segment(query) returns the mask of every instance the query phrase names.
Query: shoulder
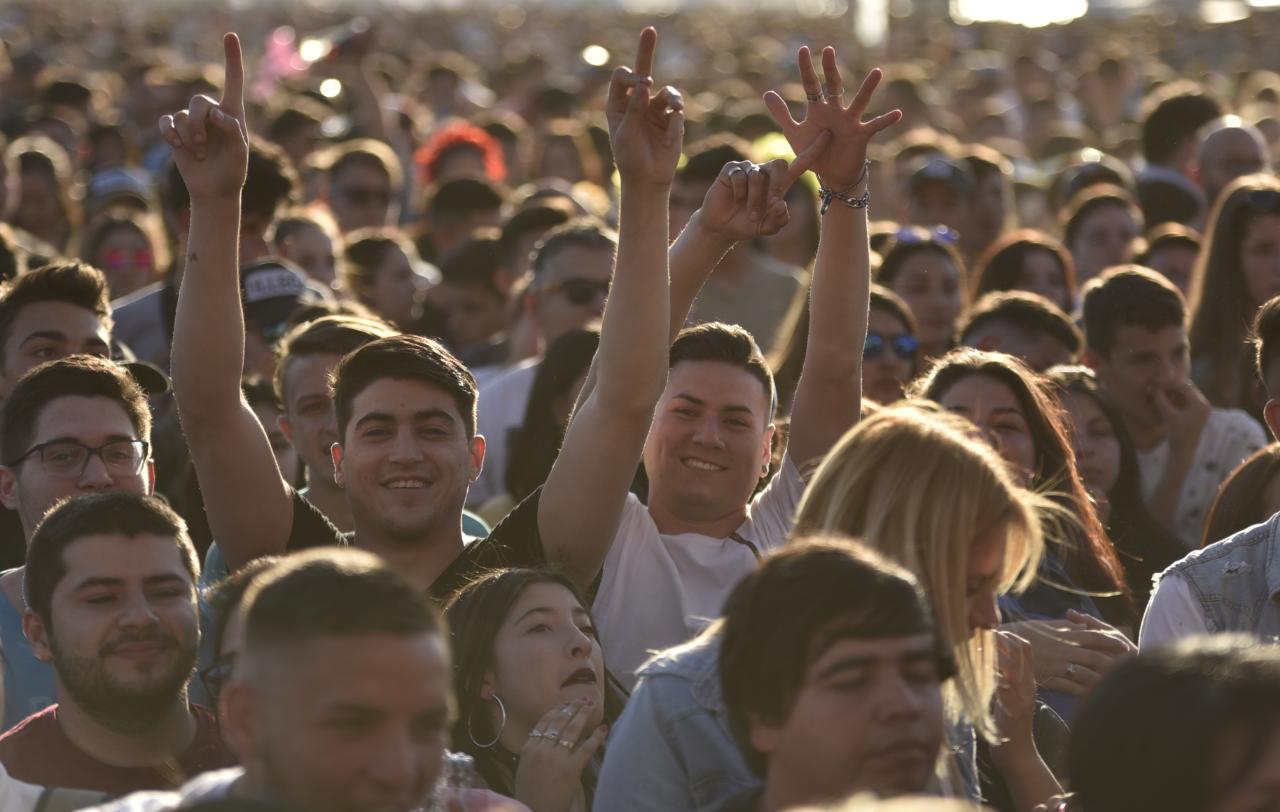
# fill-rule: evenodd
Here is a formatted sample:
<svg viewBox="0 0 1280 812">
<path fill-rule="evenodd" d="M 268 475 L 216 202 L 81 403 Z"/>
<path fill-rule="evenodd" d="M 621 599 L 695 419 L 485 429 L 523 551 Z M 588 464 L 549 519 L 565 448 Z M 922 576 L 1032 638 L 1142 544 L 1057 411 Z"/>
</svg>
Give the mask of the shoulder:
<svg viewBox="0 0 1280 812">
<path fill-rule="evenodd" d="M 60 731 L 57 725 L 56 718 L 57 705 L 55 704 L 33 714 L 0 735 L 0 756 L 4 755 L 3 751 L 22 746 L 30 746 L 35 740 L 47 737 Z"/>
<path fill-rule="evenodd" d="M 643 686 L 652 677 L 670 677 L 681 680 L 695 680 L 704 675 L 707 670 L 718 666 L 718 660 L 720 637 L 711 630 L 683 644 L 657 653 L 642 665 L 637 672 Z"/>
<path fill-rule="evenodd" d="M 766 277 L 771 277 L 781 283 L 788 288 L 797 288 L 803 283 L 803 274 L 801 269 L 782 261 L 762 252 L 755 252 L 753 256 L 755 260 L 755 266 L 759 274 Z"/>
<path fill-rule="evenodd" d="M 1169 567 L 1164 573 L 1183 571 L 1199 565 L 1203 565 L 1223 559 L 1255 554 L 1268 549 L 1273 543 L 1277 532 L 1280 528 L 1280 512 L 1265 522 L 1242 530 L 1224 539 L 1192 552 Z"/>
<path fill-rule="evenodd" d="M 1210 413 L 1209 423 L 1219 433 L 1239 435 L 1243 439 L 1252 440 L 1265 444 L 1266 436 L 1261 425 L 1250 414 L 1238 409 L 1213 409 Z"/>
</svg>

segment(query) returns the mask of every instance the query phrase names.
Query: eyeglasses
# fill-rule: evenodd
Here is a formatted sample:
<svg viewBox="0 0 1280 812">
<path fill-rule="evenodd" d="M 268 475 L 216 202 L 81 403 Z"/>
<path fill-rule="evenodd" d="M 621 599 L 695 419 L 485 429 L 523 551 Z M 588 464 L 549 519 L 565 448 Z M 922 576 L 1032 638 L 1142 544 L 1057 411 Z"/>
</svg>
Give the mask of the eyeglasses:
<svg viewBox="0 0 1280 812">
<path fill-rule="evenodd" d="M 21 456 L 9 463 L 9 467 L 15 467 L 33 455 L 38 454 L 44 470 L 55 477 L 64 478 L 77 478 L 83 475 L 91 456 L 97 455 L 109 473 L 118 476 L 135 476 L 140 473 L 149 455 L 149 443 L 139 440 L 114 440 L 96 448 L 90 447 L 74 440 L 54 440 L 34 446 Z"/>
<path fill-rule="evenodd" d="M 385 206 L 389 204 L 391 196 L 390 191 L 384 188 L 351 186 L 352 187 L 334 187 L 335 195 L 344 199 L 355 207 L 361 207 L 373 205 Z"/>
<path fill-rule="evenodd" d="M 864 346 L 863 356 L 865 360 L 878 360 L 884 353 L 887 345 L 900 360 L 907 361 L 913 360 L 919 347 L 919 342 L 915 337 L 909 334 L 902 334 L 890 337 L 874 332 L 869 331 Z"/>
<path fill-rule="evenodd" d="M 215 702 L 219 698 L 221 691 L 232 675 L 235 663 L 235 656 L 228 656 L 197 673 L 211 700 Z"/>
<path fill-rule="evenodd" d="M 943 225 L 939 225 L 931 229 L 920 227 L 905 226 L 899 229 L 894 235 L 895 241 L 902 244 L 915 245 L 931 242 L 940 242 L 949 245 L 954 245 L 959 241 L 960 237 L 959 233 Z"/>
<path fill-rule="evenodd" d="M 101 266 L 108 270 L 118 270 L 128 268 L 153 268 L 155 259 L 153 252 L 149 250 L 141 250 L 132 252 L 116 249 L 105 251 L 101 258 Z"/>
<path fill-rule="evenodd" d="M 600 281 L 577 277 L 570 277 L 557 282 L 550 283 L 541 287 L 542 293 L 549 294 L 562 293 L 570 303 L 576 306 L 584 306 L 595 302 L 598 297 L 607 296 L 611 285 L 611 281 Z"/>
</svg>

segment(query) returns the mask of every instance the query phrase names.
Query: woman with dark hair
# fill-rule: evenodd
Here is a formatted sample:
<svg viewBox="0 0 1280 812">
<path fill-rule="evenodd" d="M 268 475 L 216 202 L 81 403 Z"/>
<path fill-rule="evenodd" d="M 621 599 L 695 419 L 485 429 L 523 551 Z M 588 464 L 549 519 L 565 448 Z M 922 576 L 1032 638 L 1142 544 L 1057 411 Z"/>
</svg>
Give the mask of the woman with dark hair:
<svg viewBox="0 0 1280 812">
<path fill-rule="evenodd" d="M 1280 258 L 1280 181 L 1268 173 L 1239 177 L 1223 190 L 1208 222 L 1204 244 L 1193 277 L 1189 308 L 1192 317 L 1189 335 L 1192 354 L 1192 379 L 1213 405 L 1222 408 L 1238 408 L 1260 418 L 1264 399 L 1259 389 L 1254 369 L 1254 349 L 1247 339 L 1254 315 L 1259 307 L 1280 292 L 1274 269 Z"/>
<path fill-rule="evenodd" d="M 421 314 L 424 296 L 432 281 L 419 270 L 420 257 L 415 247 L 400 231 L 393 229 L 371 228 L 348 234 L 340 275 L 341 284 L 356 301 L 372 310 L 376 315 L 403 330 L 408 329 Z"/>
<path fill-rule="evenodd" d="M 989 292 L 1020 290 L 1040 294 L 1068 314 L 1074 312 L 1077 295 L 1074 266 L 1069 254 L 1057 240 L 1040 231 L 1025 229 L 1009 234 L 992 245 L 978 261 L 973 286 L 973 297 L 976 301 Z"/>
<path fill-rule="evenodd" d="M 567 576 L 548 570 L 514 569 L 491 572 L 464 587 L 444 609 L 452 637 L 458 713 L 452 736 L 454 749 L 474 757 L 477 771 L 489 789 L 525 803 L 535 812 L 590 812 L 607 727 L 621 708 L 621 693 L 611 683 L 587 604 Z"/>
<path fill-rule="evenodd" d="M 1045 377 L 1055 388 L 1068 418 L 1077 467 L 1124 568 L 1127 581 L 1137 607 L 1145 607 L 1152 588 L 1152 577 L 1185 555 L 1186 550 L 1175 535 L 1152 517 L 1143 499 L 1136 451 L 1119 409 L 1099 387 L 1094 373 L 1086 367 L 1059 366 L 1046 371 Z"/>
<path fill-rule="evenodd" d="M 903 227 L 896 232 L 883 252 L 883 260 L 875 276 L 875 281 L 900 296 L 909 306 L 917 323 L 922 360 L 940 356 L 953 346 L 957 324 L 968 303 L 964 263 L 954 245 L 954 232 L 942 230 L 929 230 L 917 227 Z"/>
<path fill-rule="evenodd" d="M 863 354 L 863 398 L 885 406 L 902 399 L 906 387 L 919 369 L 919 343 L 916 321 L 909 307 L 898 295 L 878 284 L 873 284 L 870 289 L 868 331 Z M 789 413 L 791 400 L 803 365 L 809 327 L 809 311 L 807 301 L 795 321 L 791 334 L 782 351 L 773 363 L 781 413 Z"/>
<path fill-rule="evenodd" d="M 1063 243 L 1071 254 L 1077 276 L 1076 281 L 1080 286 L 1102 273 L 1106 268 L 1130 262 L 1134 255 L 1135 241 L 1142 232 L 1143 220 L 1141 211 L 1128 193 L 1119 187 L 1101 185 L 1086 188 L 1070 201 L 1063 213 Z"/>
<path fill-rule="evenodd" d="M 156 279 L 159 269 L 168 267 L 167 247 L 156 218 L 120 210 L 107 212 L 94 219 L 83 232 L 79 252 L 80 258 L 102 271 L 107 281 L 112 299 L 117 299 L 148 285 Z"/>
<path fill-rule="evenodd" d="M 1207 546 L 1227 538 L 1247 528 L 1264 522 L 1280 511 L 1280 443 L 1273 443 L 1255 453 L 1239 465 L 1223 483 L 1210 510 L 1201 546 Z"/>
<path fill-rule="evenodd" d="M 477 512 L 487 522 L 494 525 L 509 513 L 512 508 L 544 483 L 559 452 L 567 423 L 600 341 L 599 329 L 574 329 L 560 336 L 549 346 L 534 378 L 521 426 L 511 439 L 505 477 L 506 491 L 489 499 Z"/>
<path fill-rule="evenodd" d="M 1068 442 L 1063 413 L 1039 377 L 1011 356 L 960 348 L 947 355 L 913 385 L 909 394 L 937 402 L 948 411 L 962 415 L 975 425 L 1021 480 L 1034 489 L 1045 493 L 1060 509 L 1060 516 L 1046 528 L 1047 546 L 1034 584 L 1023 595 L 1001 599 L 1006 620 L 1033 622 L 1017 624 L 1035 648 L 1036 681 L 1045 691 L 1044 700 L 1069 722 L 1076 697 L 1084 693 L 1117 656 L 1134 648 L 1119 630 L 1110 628 L 1136 629 L 1137 618 L 1122 567 L 1081 480 Z M 1109 639 L 1110 652 L 1083 649 L 1052 634 L 1065 625 L 1069 628 L 1106 628 L 1116 633 Z"/>
<path fill-rule="evenodd" d="M 1110 673 L 1079 710 L 1070 745 L 1070 784 L 1074 792 L 1063 808 L 1077 812 L 1128 812 L 1139 809 L 1184 812 L 1235 812 L 1277 809 L 1280 795 L 1280 652 L 1246 636 L 1215 636 L 1139 654 Z"/>
</svg>

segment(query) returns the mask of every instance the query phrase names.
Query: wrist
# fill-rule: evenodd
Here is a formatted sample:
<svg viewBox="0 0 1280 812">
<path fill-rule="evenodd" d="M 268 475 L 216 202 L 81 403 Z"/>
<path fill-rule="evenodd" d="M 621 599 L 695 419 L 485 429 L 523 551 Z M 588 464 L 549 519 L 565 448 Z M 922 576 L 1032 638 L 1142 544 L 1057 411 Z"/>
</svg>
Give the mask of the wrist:
<svg viewBox="0 0 1280 812">
<path fill-rule="evenodd" d="M 713 228 L 707 222 L 700 208 L 694 212 L 686 226 L 686 230 L 691 238 L 710 247 L 720 248 L 726 250 L 738 242 L 737 238 L 726 230 Z"/>
</svg>

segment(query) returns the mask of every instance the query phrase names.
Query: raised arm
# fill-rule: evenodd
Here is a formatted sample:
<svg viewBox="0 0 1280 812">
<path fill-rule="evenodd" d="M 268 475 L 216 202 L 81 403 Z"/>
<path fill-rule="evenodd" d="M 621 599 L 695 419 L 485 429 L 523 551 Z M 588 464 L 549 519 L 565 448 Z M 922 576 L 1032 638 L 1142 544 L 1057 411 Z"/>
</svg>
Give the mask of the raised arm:
<svg viewBox="0 0 1280 812">
<path fill-rule="evenodd" d="M 244 350 L 244 326 L 239 288 L 238 244 L 241 192 L 247 173 L 248 139 L 243 102 L 244 73 L 239 39 L 232 33 L 224 38 L 226 80 L 221 101 L 196 95 L 187 109 L 161 118 L 160 130 L 171 149 L 191 198 L 188 250 L 175 321 L 171 363 L 173 384 L 183 430 L 190 448 L 212 533 L 232 571 L 261 555 L 283 552 L 292 524 L 291 497 L 277 467 L 268 437 L 241 394 Z"/>
<path fill-rule="evenodd" d="M 831 133 L 831 143 L 813 165 L 824 190 L 836 192 L 836 200 L 824 196 L 820 241 L 811 285 L 808 348 L 794 398 L 788 454 L 799 467 L 821 458 L 860 416 L 862 357 L 867 328 L 870 281 L 866 207 L 869 180 L 866 159 L 867 147 L 871 137 L 902 119 L 902 112 L 895 110 L 863 123 L 862 119 L 882 75 L 878 69 L 871 72 L 848 107 L 843 104 L 844 89 L 832 47 L 822 53 L 824 81 L 820 81 L 807 48 L 799 50 L 800 74 L 809 102 L 804 121 L 795 122 L 781 96 L 771 91 L 764 96 L 767 105 L 797 154 L 810 145 L 823 130 Z"/>
<path fill-rule="evenodd" d="M 580 587 L 587 588 L 600 570 L 613 539 L 656 404 L 666 383 L 669 324 L 667 236 L 670 188 L 682 144 L 684 125 L 683 104 L 678 92 L 668 86 L 652 96 L 651 70 L 657 35 L 651 27 L 641 34 L 635 70 L 617 68 L 610 86 L 607 110 L 610 132 L 621 181 L 619 243 L 612 286 L 603 317 L 595 387 L 585 399 L 566 432 L 563 446 L 543 488 L 539 509 L 539 530 L 548 559 L 564 568 Z"/>
</svg>

